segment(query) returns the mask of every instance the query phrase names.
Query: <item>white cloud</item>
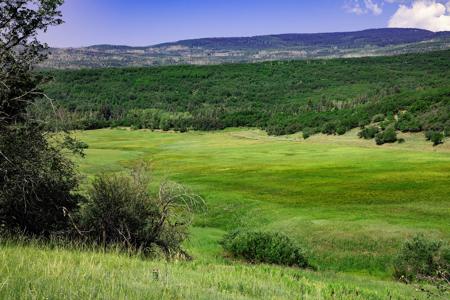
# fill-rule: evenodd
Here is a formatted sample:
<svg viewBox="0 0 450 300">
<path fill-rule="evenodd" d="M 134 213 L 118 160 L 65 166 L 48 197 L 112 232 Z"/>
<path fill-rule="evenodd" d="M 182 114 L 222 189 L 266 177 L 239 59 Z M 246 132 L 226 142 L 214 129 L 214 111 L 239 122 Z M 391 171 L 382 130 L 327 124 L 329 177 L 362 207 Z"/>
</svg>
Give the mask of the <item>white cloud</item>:
<svg viewBox="0 0 450 300">
<path fill-rule="evenodd" d="M 450 31 L 450 2 L 447 2 L 446 5 L 435 0 L 415 0 L 411 6 L 407 5 L 400 5 L 397 11 L 391 18 L 388 25 L 389 27 L 412 28 L 419 28 L 434 31 Z"/>
<path fill-rule="evenodd" d="M 382 7 L 383 3 L 382 1 L 379 3 L 374 0 L 348 0 L 347 2 L 346 0 L 344 7 L 347 12 L 352 13 L 359 15 L 361 15 L 371 13 L 375 15 L 379 15 L 383 12 Z"/>
<path fill-rule="evenodd" d="M 364 2 L 366 9 L 375 15 L 380 15 L 383 11 L 379 4 L 376 3 L 371 0 L 364 0 Z"/>
</svg>

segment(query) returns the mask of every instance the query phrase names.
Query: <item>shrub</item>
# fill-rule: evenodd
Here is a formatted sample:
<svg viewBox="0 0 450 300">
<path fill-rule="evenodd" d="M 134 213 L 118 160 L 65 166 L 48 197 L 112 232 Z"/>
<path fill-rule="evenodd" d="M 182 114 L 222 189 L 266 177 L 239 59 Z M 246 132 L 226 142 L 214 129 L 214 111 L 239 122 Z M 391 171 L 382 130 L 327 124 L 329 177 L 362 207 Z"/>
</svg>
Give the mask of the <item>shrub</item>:
<svg viewBox="0 0 450 300">
<path fill-rule="evenodd" d="M 345 127 L 341 126 L 339 126 L 336 131 L 337 134 L 340 135 L 344 135 L 347 131 L 347 129 Z"/>
<path fill-rule="evenodd" d="M 434 133 L 434 131 L 430 130 L 429 130 L 425 132 L 425 137 L 427 141 L 430 141 L 432 136 Z"/>
<path fill-rule="evenodd" d="M 327 122 L 329 123 L 325 123 L 325 124 L 322 128 L 321 132 L 324 134 L 331 135 L 336 133 L 337 126 L 336 125 L 334 122 Z"/>
<path fill-rule="evenodd" d="M 387 143 L 393 143 L 397 141 L 397 134 L 394 128 L 392 127 L 388 127 L 387 129 L 382 132 L 378 133 L 375 138 L 377 145 L 381 145 Z"/>
<path fill-rule="evenodd" d="M 151 253 L 156 245 L 167 255 L 178 254 L 185 254 L 181 247 L 182 242 L 187 238 L 189 226 L 192 219 L 192 210 L 198 205 L 203 203 L 199 197 L 191 194 L 181 186 L 174 183 L 163 183 L 158 192 L 158 196 L 153 197 L 147 192 L 148 180 L 143 169 L 136 169 L 131 176 L 105 175 L 96 178 L 79 213 L 79 231 L 90 241 L 105 246 L 113 244 L 119 244 L 130 250 L 139 250 L 146 254 Z"/>
<path fill-rule="evenodd" d="M 427 279 L 432 280 L 450 280 L 450 257 L 448 249 L 444 248 L 442 243 L 443 242 L 425 239 L 421 234 L 404 243 L 394 262 L 394 275 L 397 279 L 408 282 Z"/>
<path fill-rule="evenodd" d="M 379 132 L 380 131 L 378 127 L 372 126 L 365 128 L 357 134 L 361 138 L 367 139 L 371 139 L 375 138 L 375 137 Z"/>
<path fill-rule="evenodd" d="M 432 142 L 434 146 L 436 146 L 443 143 L 444 138 L 444 134 L 443 133 L 439 131 L 430 130 L 425 133 L 425 135 L 426 139 Z"/>
<path fill-rule="evenodd" d="M 431 137 L 431 139 L 430 139 L 433 144 L 433 146 L 436 146 L 443 143 L 444 135 L 443 133 L 439 132 L 435 132 Z"/>
<path fill-rule="evenodd" d="M 257 262 L 292 266 L 296 266 L 304 268 L 309 266 L 308 262 L 303 253 L 302 249 L 297 246 L 290 238 L 282 234 L 278 233 L 255 231 L 250 231 L 236 230 L 226 235 L 221 243 L 225 250 L 233 256 L 233 257 L 246 259 L 248 261 L 254 263 L 259 263 Z"/>
<path fill-rule="evenodd" d="M 411 114 L 409 113 L 405 113 L 401 115 L 400 116 L 396 124 L 396 128 L 401 131 L 404 132 L 419 132 L 423 129 L 418 119 Z"/>
<path fill-rule="evenodd" d="M 313 130 L 309 128 L 304 128 L 306 129 L 303 129 L 302 135 L 305 140 L 309 138 L 310 136 L 314 134 L 314 131 Z"/>
</svg>

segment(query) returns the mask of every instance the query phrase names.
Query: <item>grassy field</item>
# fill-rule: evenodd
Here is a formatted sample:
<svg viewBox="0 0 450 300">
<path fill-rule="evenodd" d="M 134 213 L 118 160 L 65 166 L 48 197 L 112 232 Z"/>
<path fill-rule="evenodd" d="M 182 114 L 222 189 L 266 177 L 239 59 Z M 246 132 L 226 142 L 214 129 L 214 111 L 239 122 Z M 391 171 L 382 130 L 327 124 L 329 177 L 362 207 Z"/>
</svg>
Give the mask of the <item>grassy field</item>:
<svg viewBox="0 0 450 300">
<path fill-rule="evenodd" d="M 0 298 L 10 298 L 17 293 L 25 298 L 43 298 L 50 295 L 68 295 L 74 299 L 91 295 L 95 298 L 159 298 L 163 295 L 174 298 L 251 298 L 374 299 L 425 298 L 426 294 L 417 292 L 414 287 L 391 282 L 392 260 L 402 241 L 417 233 L 446 240 L 450 240 L 450 144 L 433 147 L 420 135 L 404 135 L 406 143 L 378 147 L 372 141 L 358 140 L 354 131 L 339 137 L 318 135 L 304 142 L 299 135 L 270 137 L 258 130 L 233 129 L 211 133 L 191 132 L 183 134 L 120 129 L 79 132 L 79 137 L 89 145 L 86 158 L 80 161 L 80 168 L 87 181 L 98 173 L 125 171 L 140 160 L 151 161 L 154 187 L 160 181 L 167 178 L 184 184 L 204 197 L 208 205 L 208 211 L 196 217 L 191 239 L 185 246 L 195 257 L 195 262 L 166 264 L 155 261 L 145 261 L 113 253 L 105 255 L 90 251 L 51 250 L 38 245 L 18 246 L 13 243 L 2 243 L 0 251 Z M 236 227 L 249 227 L 285 232 L 304 247 L 318 271 L 314 272 L 268 266 L 253 266 L 231 261 L 224 257 L 218 242 L 224 233 Z M 162 274 L 160 280 L 152 279 L 153 268 Z"/>
<path fill-rule="evenodd" d="M 293 237 L 309 251 L 314 263 L 322 270 L 328 270 L 363 273 L 386 278 L 390 276 L 390 262 L 401 241 L 417 232 L 422 232 L 437 238 L 450 238 L 450 224 L 444 221 L 450 219 L 450 150 L 447 143 L 435 149 L 424 141 L 421 135 L 407 137 L 407 143 L 380 147 L 374 145 L 373 141 L 358 140 L 353 132 L 343 137 L 318 136 L 304 142 L 297 136 L 274 138 L 256 130 L 241 131 L 237 130 L 209 133 L 192 132 L 184 134 L 118 130 L 87 131 L 81 135 L 82 140 L 90 145 L 87 158 L 81 162 L 81 173 L 92 175 L 102 172 L 121 171 L 131 166 L 134 162 L 142 159 L 152 162 L 155 183 L 165 177 L 183 183 L 204 197 L 208 204 L 208 213 L 196 217 L 194 238 L 201 235 L 200 244 L 193 243 L 194 252 L 200 257 L 211 254 L 212 246 L 208 244 L 207 251 L 202 251 L 202 243 L 211 239 L 216 240 L 221 233 L 239 226 L 246 226 L 282 231 Z M 220 249 L 213 252 L 220 256 Z"/>
</svg>

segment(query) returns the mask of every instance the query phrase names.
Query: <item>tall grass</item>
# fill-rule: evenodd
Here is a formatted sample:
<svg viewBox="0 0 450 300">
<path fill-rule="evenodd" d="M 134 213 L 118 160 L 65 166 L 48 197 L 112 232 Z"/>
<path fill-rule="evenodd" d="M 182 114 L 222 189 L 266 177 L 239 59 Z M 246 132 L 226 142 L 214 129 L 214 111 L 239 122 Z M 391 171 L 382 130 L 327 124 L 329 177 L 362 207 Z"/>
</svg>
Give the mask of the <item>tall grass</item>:
<svg viewBox="0 0 450 300">
<path fill-rule="evenodd" d="M 130 257 L 118 251 L 103 251 L 84 248 L 68 248 L 55 245 L 48 246 L 37 241 L 28 243 L 18 241 L 2 240 L 0 247 L 0 299 L 222 299 L 403 299 L 426 299 L 427 295 L 417 291 L 415 287 L 392 282 L 369 280 L 363 277 L 331 273 L 316 273 L 293 268 L 284 268 L 266 265 L 254 265 L 218 263 L 211 263 L 199 261 L 190 262 L 174 261 L 170 262 L 146 260 L 138 257 Z"/>
</svg>

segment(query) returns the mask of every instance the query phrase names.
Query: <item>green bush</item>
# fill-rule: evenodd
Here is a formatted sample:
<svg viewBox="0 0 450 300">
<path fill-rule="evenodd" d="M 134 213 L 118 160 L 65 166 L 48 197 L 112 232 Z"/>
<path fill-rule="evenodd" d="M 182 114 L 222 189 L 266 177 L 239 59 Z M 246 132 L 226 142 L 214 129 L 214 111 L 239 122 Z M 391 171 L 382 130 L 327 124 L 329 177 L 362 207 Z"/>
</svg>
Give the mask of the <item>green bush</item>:
<svg viewBox="0 0 450 300">
<path fill-rule="evenodd" d="M 439 131 L 430 130 L 425 133 L 425 135 L 426 139 L 432 142 L 434 146 L 436 146 L 443 143 L 444 137 L 445 137 L 443 133 Z"/>
<path fill-rule="evenodd" d="M 337 127 L 336 123 L 332 122 L 328 122 L 323 125 L 321 132 L 324 134 L 331 135 L 336 133 Z"/>
<path fill-rule="evenodd" d="M 344 135 L 347 131 L 347 129 L 345 127 L 341 126 L 339 126 L 336 131 L 337 134 L 340 135 Z"/>
<path fill-rule="evenodd" d="M 404 243 L 394 262 L 394 277 L 405 282 L 410 282 L 416 280 L 450 280 L 450 257 L 448 248 L 443 248 L 443 243 L 439 241 L 429 240 L 420 235 L 418 235 Z"/>
<path fill-rule="evenodd" d="M 397 122 L 396 123 L 396 129 L 397 129 L 403 132 L 419 132 L 423 129 L 419 121 L 416 117 L 411 114 L 406 112 L 400 115 Z"/>
<path fill-rule="evenodd" d="M 394 128 L 395 127 L 388 127 L 383 131 L 377 134 L 375 138 L 377 145 L 381 145 L 387 143 L 393 143 L 397 141 L 397 134 Z"/>
<path fill-rule="evenodd" d="M 145 176 L 145 171 L 139 170 L 133 172 L 132 176 L 118 175 L 104 175 L 96 178 L 88 194 L 87 200 L 81 207 L 78 219 L 78 229 L 80 234 L 85 236 L 88 241 L 104 246 L 111 245 L 120 245 L 129 250 L 138 250 L 145 254 L 153 252 L 155 247 L 160 248 L 166 255 L 179 254 L 185 254 L 181 247 L 182 242 L 187 238 L 192 218 L 192 211 L 195 206 L 202 203 L 200 198 L 187 192 L 183 187 L 173 183 L 162 183 L 156 197 L 147 193 L 148 181 Z"/>
<path fill-rule="evenodd" d="M 310 136 L 314 134 L 314 131 L 313 130 L 309 128 L 304 128 L 306 129 L 303 129 L 302 135 L 305 140 L 309 138 Z"/>
<path fill-rule="evenodd" d="M 290 238 L 282 234 L 278 233 L 255 231 L 250 231 L 236 230 L 226 235 L 221 243 L 225 250 L 234 257 L 241 258 L 253 263 L 266 263 L 300 267 L 305 268 L 309 266 L 308 262 L 301 248 L 296 245 Z"/>
<path fill-rule="evenodd" d="M 362 131 L 361 130 L 358 134 L 359 137 L 362 138 L 367 139 L 371 139 L 375 138 L 375 137 L 379 132 L 380 131 L 378 127 L 372 126 L 364 128 Z"/>
</svg>

